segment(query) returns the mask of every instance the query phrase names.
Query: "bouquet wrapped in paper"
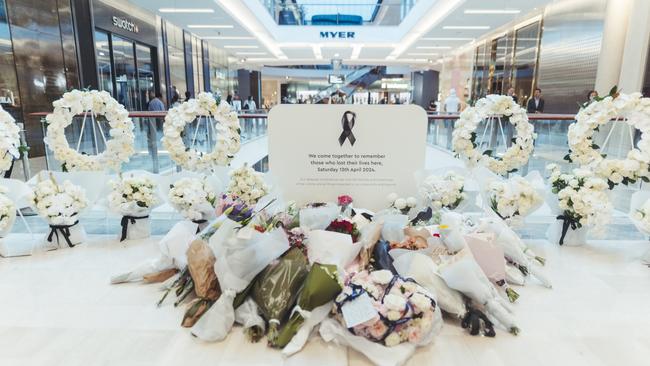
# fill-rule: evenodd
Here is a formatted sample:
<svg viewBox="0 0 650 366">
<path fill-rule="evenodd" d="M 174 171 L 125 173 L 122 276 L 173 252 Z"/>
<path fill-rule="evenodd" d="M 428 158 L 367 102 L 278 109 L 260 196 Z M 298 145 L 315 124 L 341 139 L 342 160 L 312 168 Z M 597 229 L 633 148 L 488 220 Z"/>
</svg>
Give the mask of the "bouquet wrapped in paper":
<svg viewBox="0 0 650 366">
<path fill-rule="evenodd" d="M 205 179 L 193 178 L 189 177 L 180 179 L 170 185 L 170 189 L 168 193 L 168 199 L 173 208 L 180 212 L 183 217 L 199 225 L 198 230 L 202 230 L 215 215 L 215 206 L 217 202 L 217 195 Z"/>
<path fill-rule="evenodd" d="M 301 209 L 299 212 L 299 218 L 300 226 L 308 230 L 324 230 L 338 217 L 340 209 L 336 205 L 328 204 L 313 204 Z"/>
<path fill-rule="evenodd" d="M 531 262 L 531 256 L 535 256 L 540 264 L 546 262 L 543 258 L 536 255 L 529 250 L 527 250 L 527 246 L 523 243 L 518 235 L 502 220 L 498 218 L 485 218 L 480 221 L 478 232 L 491 233 L 496 236 L 494 242 L 503 248 L 505 258 L 510 262 L 516 265 L 520 270 L 524 276 L 531 275 L 536 278 L 546 287 L 552 287 L 550 280 L 546 277 L 540 269 Z M 532 253 L 527 255 L 525 251 L 529 251 Z"/>
<path fill-rule="evenodd" d="M 457 252 L 467 247 L 464 235 L 466 234 L 464 220 L 462 215 L 454 212 L 449 211 L 443 213 L 441 216 L 441 221 L 439 226 L 440 238 L 449 251 L 453 253 Z"/>
<path fill-rule="evenodd" d="M 66 179 L 62 184 L 58 184 L 50 173 L 49 179 L 42 180 L 36 184 L 30 198 L 30 202 L 35 209 L 37 213 L 47 221 L 50 227 L 50 232 L 46 237 L 46 241 L 59 247 L 65 245 L 72 247 L 84 241 L 86 237 L 85 229 L 79 224 L 78 215 L 87 205 L 87 201 L 85 193 L 82 187 L 76 186 Z"/>
<path fill-rule="evenodd" d="M 5 187 L 0 186 L 0 238 L 4 238 L 11 230 L 15 220 L 16 216 L 16 208 L 14 202 L 6 196 L 7 190 Z"/>
<path fill-rule="evenodd" d="M 459 291 L 467 296 L 475 302 L 483 306 L 487 314 L 493 318 L 512 334 L 518 334 L 519 329 L 512 318 L 509 305 L 501 297 L 496 289 L 485 275 L 480 267 L 476 262 L 468 248 L 465 248 L 452 256 L 446 257 L 439 267 L 439 273 L 449 287 Z"/>
<path fill-rule="evenodd" d="M 207 242 L 198 237 L 190 245 L 187 251 L 187 267 L 193 283 L 193 290 L 196 297 L 190 304 L 183 318 L 182 323 L 182 327 L 192 327 L 218 298 L 221 294 L 221 290 L 214 270 L 214 266 L 216 259 Z"/>
<path fill-rule="evenodd" d="M 108 206 L 111 211 L 122 216 L 120 224 L 121 228 L 120 241 L 140 239 L 149 237 L 151 233 L 151 221 L 149 217 L 151 210 L 158 205 L 161 201 L 157 192 L 157 188 L 154 182 L 145 176 L 139 177 L 132 176 L 123 178 L 120 174 L 118 180 L 113 180 L 109 182 L 111 190 L 108 196 Z"/>
<path fill-rule="evenodd" d="M 290 355 L 300 350 L 307 340 L 311 329 L 326 316 L 331 308 L 331 302 L 342 290 L 339 280 L 339 276 L 336 265 L 328 265 L 315 263 L 312 266 L 305 280 L 299 295 L 296 306 L 292 310 L 289 320 L 284 325 L 272 345 L 275 347 L 283 348 L 283 354 Z M 285 347 L 291 343 L 291 347 Z"/>
<path fill-rule="evenodd" d="M 288 314 L 291 310 L 299 294 L 299 291 L 308 273 L 308 261 L 299 248 L 292 248 L 276 261 L 272 262 L 262 271 L 256 279 L 251 292 L 251 296 L 257 304 L 262 315 L 268 322 L 269 326 L 267 337 L 269 345 L 273 345 L 277 342 L 278 331 Z"/>
<path fill-rule="evenodd" d="M 516 291 L 509 287 L 506 281 L 506 263 L 503 248 L 493 242 L 496 240 L 494 234 L 487 234 L 473 233 L 465 235 L 465 239 L 470 250 L 477 263 L 491 282 L 506 293 L 511 302 L 515 302 L 520 296 Z"/>
<path fill-rule="evenodd" d="M 270 187 L 265 183 L 261 173 L 257 172 L 245 164 L 241 167 L 230 171 L 230 180 L 228 188 L 228 193 L 231 195 L 236 197 L 248 205 L 254 205 L 263 197 L 269 193 Z"/>
<path fill-rule="evenodd" d="M 408 197 L 406 198 L 400 197 L 395 193 L 390 193 L 387 197 L 389 204 L 389 208 L 393 211 L 401 213 L 403 215 L 407 215 L 411 210 L 417 206 L 417 199 L 413 197 Z"/>
<path fill-rule="evenodd" d="M 210 246 L 216 258 L 215 269 L 222 293 L 219 298 L 192 328 L 192 333 L 203 340 L 212 341 L 223 340 L 229 332 L 235 320 L 235 310 L 233 306 L 233 302 L 237 293 L 243 291 L 268 264 L 289 249 L 289 242 L 283 229 L 276 229 L 262 234 L 254 230 L 245 230 L 241 228 L 241 224 L 229 218 L 223 222 L 219 228 L 209 240 Z"/>
<path fill-rule="evenodd" d="M 333 340 L 346 344 L 365 355 L 377 364 L 400 364 L 413 354 L 415 347 L 429 344 L 442 327 L 442 319 L 441 314 L 431 294 L 411 279 L 404 279 L 385 270 L 371 272 L 361 271 L 352 276 L 341 293 L 336 297 L 335 304 L 339 325 L 335 325 L 330 322 L 323 322 L 320 332 L 325 341 Z"/>
<path fill-rule="evenodd" d="M 471 335 L 478 335 L 482 329 L 485 336 L 493 337 L 495 334 L 494 328 L 492 323 L 485 314 L 476 308 L 469 305 L 471 301 L 466 301 L 462 293 L 449 287 L 441 277 L 438 272 L 438 267 L 430 256 L 420 253 L 412 251 L 401 251 L 394 259 L 393 263 L 400 276 L 413 279 L 435 296 L 438 306 L 445 312 L 462 321 L 462 326 L 469 329 Z"/>
</svg>

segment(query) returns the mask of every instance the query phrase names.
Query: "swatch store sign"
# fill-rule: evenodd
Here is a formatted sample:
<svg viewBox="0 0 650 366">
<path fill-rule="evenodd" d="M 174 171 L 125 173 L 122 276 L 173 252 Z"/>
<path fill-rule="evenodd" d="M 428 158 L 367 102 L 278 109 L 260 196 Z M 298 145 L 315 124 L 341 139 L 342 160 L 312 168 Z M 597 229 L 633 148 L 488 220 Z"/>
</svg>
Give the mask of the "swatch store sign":
<svg viewBox="0 0 650 366">
<path fill-rule="evenodd" d="M 139 33 L 139 29 L 137 25 L 133 22 L 124 18 L 119 17 L 117 16 L 113 16 L 112 18 L 113 26 L 124 30 L 133 33 Z"/>
</svg>

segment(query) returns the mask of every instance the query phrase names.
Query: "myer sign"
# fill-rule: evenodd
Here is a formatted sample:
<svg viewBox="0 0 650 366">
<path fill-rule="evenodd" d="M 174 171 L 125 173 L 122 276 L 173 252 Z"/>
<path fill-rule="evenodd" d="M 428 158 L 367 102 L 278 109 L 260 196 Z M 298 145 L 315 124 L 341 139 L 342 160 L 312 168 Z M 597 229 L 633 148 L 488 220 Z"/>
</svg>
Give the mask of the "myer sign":
<svg viewBox="0 0 650 366">
<path fill-rule="evenodd" d="M 115 16 L 112 17 L 113 24 L 115 27 L 120 28 L 133 33 L 138 33 L 139 31 L 138 26 L 134 23 L 126 19 Z"/>
<path fill-rule="evenodd" d="M 354 39 L 355 37 L 355 32 L 343 32 L 341 31 L 337 32 L 325 31 L 321 31 L 320 34 L 320 38 L 323 39 Z"/>
</svg>

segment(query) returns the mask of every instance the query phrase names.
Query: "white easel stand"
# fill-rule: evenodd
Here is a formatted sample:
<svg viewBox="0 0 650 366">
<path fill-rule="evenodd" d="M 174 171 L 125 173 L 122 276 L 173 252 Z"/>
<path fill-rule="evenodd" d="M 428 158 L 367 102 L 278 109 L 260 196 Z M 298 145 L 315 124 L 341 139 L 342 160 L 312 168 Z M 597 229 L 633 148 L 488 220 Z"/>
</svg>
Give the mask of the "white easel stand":
<svg viewBox="0 0 650 366">
<path fill-rule="evenodd" d="M 6 258 L 11 257 L 30 256 L 36 251 L 43 251 L 56 249 L 53 247 L 44 247 L 41 238 L 27 233 L 13 233 L 15 234 L 10 234 L 3 238 L 0 238 L 0 256 Z"/>
</svg>

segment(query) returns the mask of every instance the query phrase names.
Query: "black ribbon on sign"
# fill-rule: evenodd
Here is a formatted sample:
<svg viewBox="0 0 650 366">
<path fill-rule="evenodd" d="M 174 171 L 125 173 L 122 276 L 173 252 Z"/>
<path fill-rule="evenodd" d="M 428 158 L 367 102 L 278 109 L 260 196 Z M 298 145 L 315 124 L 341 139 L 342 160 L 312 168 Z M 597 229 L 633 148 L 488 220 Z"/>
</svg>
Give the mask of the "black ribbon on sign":
<svg viewBox="0 0 650 366">
<path fill-rule="evenodd" d="M 341 146 L 343 145 L 346 139 L 348 139 L 351 145 L 355 145 L 356 139 L 352 131 L 355 124 L 356 115 L 357 114 L 351 111 L 347 111 L 343 114 L 341 122 L 343 131 L 338 139 Z M 347 117 L 351 114 L 351 119 Z"/>
<path fill-rule="evenodd" d="M 137 217 L 138 216 L 128 216 L 128 215 L 122 217 L 120 224 L 122 228 L 121 236 L 120 241 L 121 242 L 125 240 L 127 236 L 127 231 L 129 223 L 131 224 L 135 224 L 137 219 L 144 219 L 149 217 L 149 215 Z"/>
<path fill-rule="evenodd" d="M 200 229 L 200 225 L 205 223 L 208 221 L 205 219 L 201 219 L 199 220 L 192 220 L 192 222 L 198 225 L 197 227 L 196 234 L 197 234 L 201 231 Z"/>
<path fill-rule="evenodd" d="M 57 239 L 57 245 L 59 241 L 59 234 L 61 234 L 70 248 L 74 247 L 70 239 L 71 234 L 69 228 L 79 223 L 78 219 L 76 222 L 71 225 L 49 225 L 51 230 L 47 238 L 47 242 L 52 242 L 55 235 Z"/>
<path fill-rule="evenodd" d="M 560 245 L 563 245 L 564 240 L 569 228 L 569 226 L 572 230 L 576 230 L 578 228 L 576 222 L 573 220 L 568 216 L 562 215 L 560 215 L 555 218 L 563 221 L 562 228 L 561 236 L 559 242 Z"/>
</svg>

